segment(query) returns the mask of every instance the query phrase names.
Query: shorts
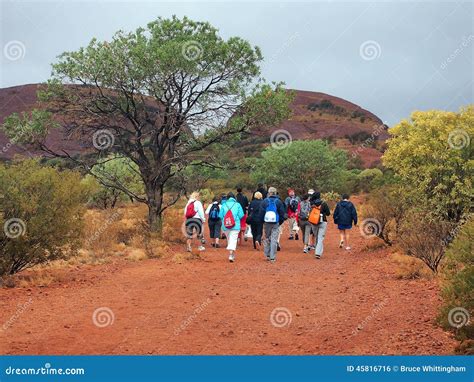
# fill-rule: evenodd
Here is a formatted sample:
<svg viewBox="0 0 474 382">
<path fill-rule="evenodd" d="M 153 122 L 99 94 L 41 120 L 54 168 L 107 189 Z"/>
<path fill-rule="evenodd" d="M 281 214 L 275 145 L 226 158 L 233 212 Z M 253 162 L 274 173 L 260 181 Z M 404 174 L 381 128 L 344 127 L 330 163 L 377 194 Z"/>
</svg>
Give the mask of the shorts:
<svg viewBox="0 0 474 382">
<path fill-rule="evenodd" d="M 209 220 L 208 223 L 210 235 L 210 238 L 220 238 L 222 221 L 219 219 L 217 220 Z"/>
<path fill-rule="evenodd" d="M 338 229 L 340 230 L 344 230 L 351 229 L 352 227 L 352 225 L 350 225 L 338 224 Z"/>
<path fill-rule="evenodd" d="M 186 237 L 189 239 L 197 238 L 201 238 L 202 236 L 203 229 L 201 220 L 196 218 L 191 218 L 186 220 L 185 225 Z"/>
</svg>

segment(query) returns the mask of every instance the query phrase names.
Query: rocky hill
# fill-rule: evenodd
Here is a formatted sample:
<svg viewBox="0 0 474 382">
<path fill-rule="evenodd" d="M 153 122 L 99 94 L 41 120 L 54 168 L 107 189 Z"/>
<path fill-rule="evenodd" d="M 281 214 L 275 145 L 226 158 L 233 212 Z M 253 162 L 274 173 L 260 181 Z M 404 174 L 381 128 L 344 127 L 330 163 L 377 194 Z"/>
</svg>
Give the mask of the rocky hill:
<svg viewBox="0 0 474 382">
<path fill-rule="evenodd" d="M 360 157 L 364 166 L 369 167 L 376 165 L 382 155 L 383 143 L 388 136 L 382 121 L 374 114 L 346 100 L 323 93 L 294 90 L 295 98 L 292 106 L 293 116 L 275 129 L 284 129 L 293 140 L 310 139 L 327 139 L 336 146 L 344 149 L 351 153 L 357 153 Z M 31 84 L 0 89 L 0 124 L 9 115 L 15 112 L 29 111 L 35 106 L 37 85 Z M 248 153 L 254 152 L 270 143 L 270 137 L 275 128 L 270 128 L 251 132 L 245 136 L 239 148 Z M 62 132 L 59 128 L 48 137 L 49 144 L 54 147 L 63 148 L 72 153 L 82 153 L 83 147 L 78 143 L 64 138 Z M 0 159 L 11 159 L 15 154 L 34 155 L 42 155 L 37 152 L 26 152 L 13 144 L 0 131 Z M 372 143 L 370 136 L 374 138 Z"/>
</svg>

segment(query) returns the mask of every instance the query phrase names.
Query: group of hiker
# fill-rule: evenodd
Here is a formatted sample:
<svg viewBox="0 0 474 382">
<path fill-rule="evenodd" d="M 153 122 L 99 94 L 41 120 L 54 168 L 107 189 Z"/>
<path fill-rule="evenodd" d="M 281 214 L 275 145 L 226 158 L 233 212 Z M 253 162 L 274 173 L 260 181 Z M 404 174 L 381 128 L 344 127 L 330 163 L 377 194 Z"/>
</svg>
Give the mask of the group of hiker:
<svg viewBox="0 0 474 382">
<path fill-rule="evenodd" d="M 185 221 L 185 230 L 187 238 L 187 251 L 191 252 L 193 240 L 198 239 L 198 251 L 205 251 L 204 224 L 207 220 L 211 245 L 215 248 L 220 248 L 220 240 L 226 239 L 230 262 L 234 262 L 237 246 L 248 239 L 252 239 L 254 249 L 259 249 L 263 246 L 265 258 L 273 264 L 276 260 L 277 252 L 281 250 L 280 240 L 285 222 L 290 232 L 288 240 L 299 240 L 301 235 L 304 254 L 313 251 L 316 259 L 321 259 L 324 251 L 324 240 L 327 229 L 328 218 L 331 214 L 329 206 L 321 197 L 321 192 L 310 189 L 299 198 L 293 189 L 288 189 L 288 196 L 282 201 L 275 187 L 265 188 L 263 184 L 259 184 L 250 201 L 244 194 L 241 187 L 237 187 L 236 194 L 230 192 L 214 198 L 205 210 L 201 201 L 201 196 L 199 192 L 192 193 L 184 209 Z M 357 225 L 357 211 L 347 194 L 342 194 L 341 199 L 337 204 L 333 214 L 333 219 L 340 232 L 339 248 L 351 249 L 349 242 L 349 231 L 353 225 Z"/>
</svg>

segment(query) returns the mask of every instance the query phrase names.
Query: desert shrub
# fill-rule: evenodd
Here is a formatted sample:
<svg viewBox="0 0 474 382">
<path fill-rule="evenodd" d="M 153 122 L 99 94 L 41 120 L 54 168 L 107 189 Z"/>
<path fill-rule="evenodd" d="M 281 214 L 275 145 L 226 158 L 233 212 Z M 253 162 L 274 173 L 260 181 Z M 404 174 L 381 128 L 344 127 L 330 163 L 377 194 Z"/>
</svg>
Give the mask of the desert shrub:
<svg viewBox="0 0 474 382">
<path fill-rule="evenodd" d="M 369 168 L 371 169 L 366 169 L 361 172 L 358 176 L 358 189 L 364 192 L 368 192 L 373 189 L 381 186 L 381 181 L 383 177 L 383 173 L 380 169 L 376 168 Z"/>
<path fill-rule="evenodd" d="M 332 191 L 328 191 L 330 192 L 323 193 L 321 196 L 322 200 L 323 200 L 328 203 L 329 206 L 331 210 L 334 209 L 334 208 L 336 204 L 341 198 L 340 194 Z"/>
<path fill-rule="evenodd" d="M 50 167 L 42 167 L 36 160 L 26 160 L 7 166 L 0 166 L 0 226 L 4 228 L 0 235 L 0 275 L 13 274 L 36 265 L 60 258 L 66 258 L 74 254 L 79 245 L 83 224 L 84 204 L 88 196 L 88 189 L 80 181 L 80 174 L 69 170 L 59 171 Z"/>
<path fill-rule="evenodd" d="M 340 189 L 342 183 L 347 161 L 346 152 L 332 147 L 322 140 L 311 140 L 309 141 L 294 141 L 286 147 L 267 147 L 262 153 L 262 157 L 256 160 L 251 175 L 253 181 L 252 186 L 262 181 L 268 185 L 274 186 L 282 190 L 290 184 L 299 194 L 311 188 L 317 188 L 323 192 Z"/>
<path fill-rule="evenodd" d="M 396 277 L 400 279 L 408 279 L 429 278 L 432 276 L 432 272 L 428 269 L 423 261 L 417 258 L 403 254 L 396 253 L 391 256 L 393 260 L 396 265 Z"/>
<path fill-rule="evenodd" d="M 440 219 L 456 222 L 471 208 L 473 190 L 473 160 L 474 146 L 470 140 L 474 133 L 474 106 L 470 105 L 456 113 L 436 110 L 412 113 L 410 121 L 404 120 L 389 130 L 391 137 L 388 141 L 388 147 L 383 156 L 384 165 L 393 170 L 403 186 L 404 193 L 411 199 L 411 204 L 419 206 L 424 210 L 431 211 Z"/>
<path fill-rule="evenodd" d="M 445 221 L 434 219 L 428 214 L 424 212 L 418 212 L 412 209 L 404 218 L 398 229 L 398 243 L 400 247 L 406 255 L 415 257 L 421 260 L 435 273 L 437 273 L 438 267 L 445 253 L 445 241 L 443 240 L 449 233 L 453 229 L 453 225 Z"/>
<path fill-rule="evenodd" d="M 404 218 L 408 209 L 397 186 L 385 186 L 370 193 L 362 214 L 363 219 L 362 226 L 364 230 L 364 222 L 370 223 L 374 230 L 373 233 L 381 239 L 388 245 L 392 245 L 399 235 L 400 223 Z"/>
<path fill-rule="evenodd" d="M 474 322 L 471 320 L 474 314 L 474 221 L 472 218 L 463 225 L 455 239 L 446 251 L 446 257 L 441 269 L 443 277 L 443 287 L 442 292 L 443 302 L 438 319 L 441 325 L 447 329 L 455 331 L 458 338 L 474 340 Z M 457 320 L 452 316 L 456 309 L 459 311 Z M 460 326 L 458 328 L 452 325 L 449 320 L 451 312 L 451 321 Z M 470 316 L 471 322 L 464 321 Z M 474 349 L 471 343 L 471 353 Z M 469 316 L 464 315 L 466 310 Z M 464 312 L 458 308 L 464 309 Z"/>
</svg>

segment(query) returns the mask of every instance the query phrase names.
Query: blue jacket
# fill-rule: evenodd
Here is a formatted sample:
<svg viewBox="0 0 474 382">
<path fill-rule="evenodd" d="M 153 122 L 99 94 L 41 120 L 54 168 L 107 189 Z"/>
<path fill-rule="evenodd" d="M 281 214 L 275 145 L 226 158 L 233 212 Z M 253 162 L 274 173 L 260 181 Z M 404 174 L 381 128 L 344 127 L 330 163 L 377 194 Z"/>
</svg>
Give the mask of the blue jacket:
<svg viewBox="0 0 474 382">
<path fill-rule="evenodd" d="M 353 221 L 355 226 L 357 223 L 357 213 L 355 208 L 352 202 L 344 200 L 337 204 L 336 208 L 334 212 L 334 223 L 337 224 L 351 226 Z"/>
<path fill-rule="evenodd" d="M 244 217 L 244 213 L 242 208 L 240 204 L 234 198 L 230 198 L 223 202 L 220 209 L 219 216 L 222 221 L 222 229 L 225 231 L 231 230 L 235 230 L 240 231 L 240 220 Z M 235 225 L 230 230 L 224 226 L 224 218 L 226 214 L 229 210 L 231 210 L 233 217 L 235 221 Z"/>
<path fill-rule="evenodd" d="M 278 196 L 273 195 L 263 200 L 263 201 L 260 206 L 259 220 L 264 223 L 264 218 L 266 210 L 269 204 L 269 199 L 271 198 L 276 199 L 276 206 L 279 217 L 279 224 L 282 225 L 285 220 L 286 210 L 285 211 L 285 206 Z"/>
</svg>

